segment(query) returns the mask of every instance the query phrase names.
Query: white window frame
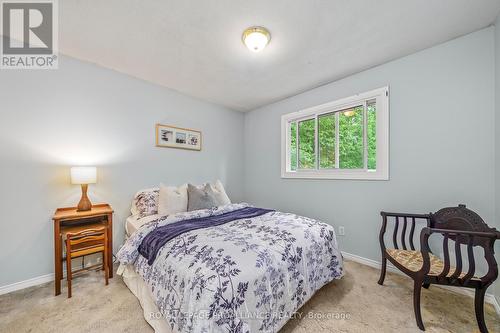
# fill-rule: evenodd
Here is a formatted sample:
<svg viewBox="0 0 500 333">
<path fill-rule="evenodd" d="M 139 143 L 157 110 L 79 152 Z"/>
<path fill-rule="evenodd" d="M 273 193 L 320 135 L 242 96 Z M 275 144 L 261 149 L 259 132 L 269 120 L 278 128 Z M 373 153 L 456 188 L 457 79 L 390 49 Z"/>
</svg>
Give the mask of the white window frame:
<svg viewBox="0 0 500 333">
<path fill-rule="evenodd" d="M 287 178 L 310 179 L 340 179 L 363 180 L 389 180 L 389 86 L 356 95 L 295 112 L 283 115 L 281 118 L 281 178 Z M 297 131 L 298 129 L 298 121 L 312 118 L 316 119 L 316 127 L 318 125 L 317 118 L 322 115 L 347 109 L 356 106 L 363 105 L 364 111 L 364 121 L 366 124 L 366 102 L 372 100 L 376 100 L 376 137 L 377 143 L 376 170 L 368 170 L 366 163 L 367 158 L 366 131 L 364 129 L 364 146 L 365 164 L 363 169 L 319 169 L 318 129 L 316 128 L 315 136 L 316 169 L 298 169 L 298 160 L 297 163 L 297 170 L 291 170 L 290 165 L 290 128 L 289 124 L 297 120 Z M 336 142 L 336 148 L 338 151 L 338 139 Z M 336 126 L 337 132 L 338 137 L 338 126 Z M 338 157 L 335 162 L 338 163 Z"/>
</svg>

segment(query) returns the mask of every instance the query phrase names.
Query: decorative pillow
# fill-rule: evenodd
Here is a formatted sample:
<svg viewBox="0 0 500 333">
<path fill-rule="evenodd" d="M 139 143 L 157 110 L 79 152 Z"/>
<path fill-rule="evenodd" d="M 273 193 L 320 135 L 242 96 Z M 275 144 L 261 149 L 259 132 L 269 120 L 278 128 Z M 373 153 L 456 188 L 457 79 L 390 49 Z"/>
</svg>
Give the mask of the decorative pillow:
<svg viewBox="0 0 500 333">
<path fill-rule="evenodd" d="M 132 215 L 138 215 L 141 217 L 157 214 L 158 212 L 158 206 L 159 188 L 152 188 L 154 189 L 149 189 L 138 191 L 134 198 L 133 203 L 131 210 Z"/>
<path fill-rule="evenodd" d="M 203 209 L 208 209 L 217 206 L 217 200 L 211 185 L 206 183 L 203 188 L 199 188 L 189 183 L 187 189 L 188 197 L 188 206 L 187 210 L 191 211 Z"/>
<path fill-rule="evenodd" d="M 217 200 L 217 206 L 219 206 L 226 205 L 231 203 L 231 201 L 226 193 L 223 185 L 220 180 L 217 180 L 213 185 L 212 183 L 212 188 L 214 192 L 214 194 Z"/>
<path fill-rule="evenodd" d="M 188 201 L 187 184 L 182 185 L 178 187 L 172 186 L 166 186 L 162 184 L 160 186 L 158 202 L 158 214 L 163 215 L 168 215 L 187 211 Z"/>
</svg>

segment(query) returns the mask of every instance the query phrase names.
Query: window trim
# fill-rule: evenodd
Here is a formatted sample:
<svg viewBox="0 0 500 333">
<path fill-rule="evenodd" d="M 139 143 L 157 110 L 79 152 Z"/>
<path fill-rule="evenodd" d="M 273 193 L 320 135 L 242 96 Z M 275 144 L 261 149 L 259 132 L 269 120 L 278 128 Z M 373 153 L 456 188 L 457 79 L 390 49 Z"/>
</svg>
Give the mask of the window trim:
<svg viewBox="0 0 500 333">
<path fill-rule="evenodd" d="M 309 179 L 340 179 L 363 180 L 389 180 L 389 87 L 387 86 L 363 93 L 298 111 L 282 115 L 281 120 L 281 178 Z M 319 169 L 318 130 L 316 127 L 315 135 L 316 169 L 298 169 L 298 155 L 297 158 L 297 170 L 293 172 L 290 168 L 290 138 L 289 123 L 296 121 L 298 130 L 298 121 L 312 118 L 316 119 L 315 127 L 318 126 L 318 117 L 322 115 L 343 110 L 352 107 L 363 105 L 365 114 L 367 111 L 366 105 L 368 100 L 376 100 L 377 120 L 376 130 L 377 144 L 377 170 L 368 170 L 366 164 L 364 169 Z M 367 149 L 366 139 L 367 133 L 365 123 L 364 130 L 364 149 Z M 366 123 L 367 119 L 366 114 L 363 121 Z M 336 145 L 336 150 L 338 150 L 338 141 Z M 336 164 L 338 160 L 338 155 L 336 155 Z M 297 148 L 299 143 L 297 138 Z M 338 129 L 336 126 L 337 132 L 338 137 Z"/>
</svg>

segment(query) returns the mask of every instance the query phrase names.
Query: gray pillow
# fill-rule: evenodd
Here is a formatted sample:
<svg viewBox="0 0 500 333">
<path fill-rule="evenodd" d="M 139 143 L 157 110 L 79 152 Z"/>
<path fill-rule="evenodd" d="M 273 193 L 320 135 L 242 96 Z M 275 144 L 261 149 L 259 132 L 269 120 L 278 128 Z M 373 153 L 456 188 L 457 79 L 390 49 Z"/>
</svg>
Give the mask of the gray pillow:
<svg viewBox="0 0 500 333">
<path fill-rule="evenodd" d="M 188 190 L 187 188 L 188 196 L 188 211 L 192 211 L 202 209 L 207 209 L 218 206 L 217 200 L 214 192 L 210 184 L 206 184 L 203 188 L 199 188 L 191 184 L 188 184 Z"/>
</svg>

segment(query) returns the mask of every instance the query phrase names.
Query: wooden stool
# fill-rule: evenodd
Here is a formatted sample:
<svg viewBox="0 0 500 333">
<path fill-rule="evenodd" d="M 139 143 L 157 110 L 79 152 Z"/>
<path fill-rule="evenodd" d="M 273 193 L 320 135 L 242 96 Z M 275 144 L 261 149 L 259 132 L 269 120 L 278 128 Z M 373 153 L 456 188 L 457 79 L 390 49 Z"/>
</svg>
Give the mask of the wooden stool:
<svg viewBox="0 0 500 333">
<path fill-rule="evenodd" d="M 97 227 L 99 228 L 88 229 L 76 232 L 67 232 L 65 241 L 66 247 L 67 282 L 68 290 L 68 298 L 72 297 L 72 278 L 73 274 L 82 271 L 87 270 L 90 268 L 85 268 L 72 272 L 71 263 L 72 259 L 84 256 L 101 252 L 103 257 L 102 260 L 102 268 L 105 272 L 105 284 L 108 285 L 109 272 L 108 257 L 108 243 L 106 227 Z"/>
</svg>

